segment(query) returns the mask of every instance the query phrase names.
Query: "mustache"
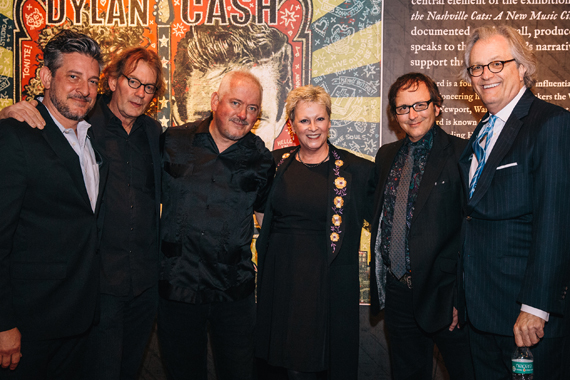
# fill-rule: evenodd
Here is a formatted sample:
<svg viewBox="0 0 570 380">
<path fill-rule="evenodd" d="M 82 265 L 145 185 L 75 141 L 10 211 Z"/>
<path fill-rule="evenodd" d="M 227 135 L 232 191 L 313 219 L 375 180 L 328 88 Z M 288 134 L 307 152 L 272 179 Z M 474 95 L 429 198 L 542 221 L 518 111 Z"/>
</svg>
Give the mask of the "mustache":
<svg viewBox="0 0 570 380">
<path fill-rule="evenodd" d="M 87 102 L 91 102 L 92 98 L 89 96 L 83 96 L 79 94 L 71 94 L 73 95 L 68 95 L 68 98 L 71 99 L 75 99 Z"/>
<path fill-rule="evenodd" d="M 232 122 L 233 122 L 246 126 L 250 124 L 245 120 L 242 120 L 238 118 L 234 118 L 236 117 L 228 119 Z"/>
</svg>

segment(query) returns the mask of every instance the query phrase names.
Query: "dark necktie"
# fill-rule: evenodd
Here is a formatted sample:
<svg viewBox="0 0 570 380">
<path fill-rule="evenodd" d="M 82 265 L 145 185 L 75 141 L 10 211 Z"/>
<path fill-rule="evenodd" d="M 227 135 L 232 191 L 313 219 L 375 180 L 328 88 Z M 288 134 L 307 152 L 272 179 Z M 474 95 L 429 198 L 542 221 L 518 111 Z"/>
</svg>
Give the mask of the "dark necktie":
<svg viewBox="0 0 570 380">
<path fill-rule="evenodd" d="M 392 225 L 390 248 L 390 268 L 395 277 L 399 279 L 405 274 L 406 270 L 405 258 L 406 244 L 406 240 L 407 222 L 406 224 L 408 197 L 414 161 L 413 155 L 414 147 L 410 145 L 408 154 L 403 168 L 401 174 L 397 190 Z"/>
<path fill-rule="evenodd" d="M 478 161 L 478 165 L 476 170 L 471 180 L 470 185 L 469 198 L 471 198 L 475 190 L 476 185 L 485 165 L 486 161 L 486 152 L 493 134 L 493 128 L 497 118 L 495 115 L 491 115 L 485 127 L 477 139 L 473 142 L 472 147 Z"/>
</svg>

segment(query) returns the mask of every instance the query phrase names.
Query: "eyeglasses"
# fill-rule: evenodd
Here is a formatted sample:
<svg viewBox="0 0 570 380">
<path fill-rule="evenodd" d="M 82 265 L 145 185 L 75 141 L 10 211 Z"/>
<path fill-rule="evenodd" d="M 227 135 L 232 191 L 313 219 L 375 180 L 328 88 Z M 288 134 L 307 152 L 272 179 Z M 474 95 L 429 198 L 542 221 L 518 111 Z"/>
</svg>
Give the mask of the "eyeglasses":
<svg viewBox="0 0 570 380">
<path fill-rule="evenodd" d="M 478 77 L 482 75 L 486 66 L 490 72 L 495 73 L 500 73 L 503 69 L 505 64 L 516 60 L 514 59 L 503 61 L 493 61 L 486 65 L 473 65 L 467 69 L 470 76 L 474 77 Z"/>
<path fill-rule="evenodd" d="M 427 100 L 429 101 L 425 101 L 417 102 L 412 105 L 402 105 L 395 108 L 395 111 L 397 115 L 404 115 L 409 113 L 411 108 L 412 108 L 417 112 L 423 111 L 427 109 L 428 108 L 430 103 L 432 103 L 432 100 Z"/>
<path fill-rule="evenodd" d="M 148 94 L 154 94 L 156 91 L 156 86 L 153 84 L 145 84 L 141 83 L 138 79 L 134 78 L 130 78 L 123 74 L 120 74 L 126 78 L 129 86 L 130 87 L 134 89 L 138 89 L 141 85 L 144 86 L 144 91 Z"/>
</svg>

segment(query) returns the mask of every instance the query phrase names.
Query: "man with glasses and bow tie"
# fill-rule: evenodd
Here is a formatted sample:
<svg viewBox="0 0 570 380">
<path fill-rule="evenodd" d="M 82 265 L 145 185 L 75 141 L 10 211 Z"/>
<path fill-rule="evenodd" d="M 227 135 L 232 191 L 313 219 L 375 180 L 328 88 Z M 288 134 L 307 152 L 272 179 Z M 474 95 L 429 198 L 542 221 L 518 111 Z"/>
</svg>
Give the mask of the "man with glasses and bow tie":
<svg viewBox="0 0 570 380">
<path fill-rule="evenodd" d="M 463 227 L 464 242 L 461 260 L 459 294 L 466 307 L 461 309 L 460 319 L 468 318 L 470 325 L 470 339 L 477 379 L 510 379 L 511 363 L 510 358 L 516 347 L 531 347 L 534 357 L 534 379 L 568 379 L 568 372 L 561 372 L 569 356 L 564 347 L 570 334 L 570 304 L 566 299 L 570 278 L 570 235 L 566 229 L 570 222 L 570 176 L 570 112 L 536 98 L 529 89 L 535 84 L 536 59 L 514 27 L 498 26 L 477 28 L 467 42 L 462 77 L 470 82 L 489 111 L 477 127 L 460 159 L 460 168 L 467 195 Z"/>
<path fill-rule="evenodd" d="M 442 354 L 452 380 L 468 380 L 474 377 L 467 330 L 459 327 L 455 299 L 458 252 L 461 244 L 460 233 L 462 214 L 463 192 L 457 163 L 467 141 L 449 135 L 434 122 L 440 113 L 443 100 L 437 86 L 431 78 L 419 73 L 402 75 L 391 87 L 388 95 L 391 114 L 406 134 L 403 140 L 382 146 L 376 157 L 376 169 L 371 185 L 375 190 L 374 216 L 372 230 L 371 294 L 373 314 L 385 307 L 385 324 L 390 342 L 392 375 L 394 379 L 432 379 L 434 342 Z"/>
<path fill-rule="evenodd" d="M 101 264 L 100 285 L 100 320 L 89 332 L 84 372 L 76 375 L 78 379 L 110 380 L 137 379 L 143 356 L 157 312 L 158 294 L 158 260 L 159 256 L 158 231 L 160 199 L 161 159 L 159 151 L 159 139 L 162 129 L 155 120 L 144 114 L 153 98 L 161 96 L 165 88 L 161 61 L 155 52 L 141 47 L 134 47 L 118 53 L 103 71 L 103 87 L 105 94 L 98 97 L 96 104 L 88 118 L 91 124 L 92 138 L 110 168 L 103 200 L 106 206 L 104 215 L 99 218 L 101 234 L 98 252 Z M 11 117 L 26 122 L 33 127 L 43 128 L 44 120 L 36 110 L 34 102 L 22 101 L 1 111 L 0 118 Z"/>
</svg>

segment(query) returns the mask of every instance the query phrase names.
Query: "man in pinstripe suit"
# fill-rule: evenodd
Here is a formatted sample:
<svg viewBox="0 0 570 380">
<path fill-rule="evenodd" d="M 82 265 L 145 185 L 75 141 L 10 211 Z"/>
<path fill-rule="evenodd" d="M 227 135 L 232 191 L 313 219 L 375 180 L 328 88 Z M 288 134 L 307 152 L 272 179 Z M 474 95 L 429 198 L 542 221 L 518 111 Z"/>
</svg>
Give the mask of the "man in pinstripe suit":
<svg viewBox="0 0 570 380">
<path fill-rule="evenodd" d="M 464 241 L 460 271 L 460 299 L 464 299 L 466 307 L 462 316 L 469 319 L 472 327 L 470 337 L 477 379 L 510 379 L 510 358 L 516 346 L 529 346 L 533 352 L 535 379 L 567 379 L 568 374 L 562 373 L 564 359 L 569 359 L 562 349 L 570 335 L 570 304 L 566 299 L 570 278 L 570 235 L 566 229 L 570 222 L 570 153 L 570 112 L 534 97 L 530 89 L 535 82 L 536 59 L 515 29 L 503 26 L 477 28 L 468 40 L 463 77 L 471 83 L 489 111 L 478 126 L 460 160 L 460 168 L 468 199 L 463 226 Z"/>
</svg>

